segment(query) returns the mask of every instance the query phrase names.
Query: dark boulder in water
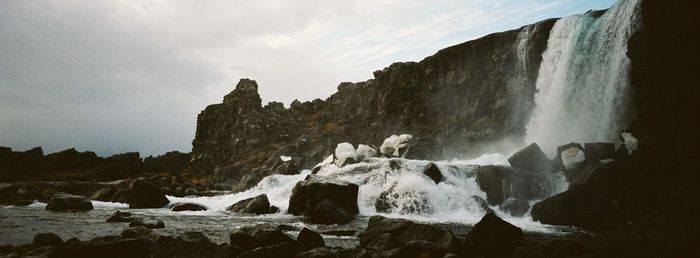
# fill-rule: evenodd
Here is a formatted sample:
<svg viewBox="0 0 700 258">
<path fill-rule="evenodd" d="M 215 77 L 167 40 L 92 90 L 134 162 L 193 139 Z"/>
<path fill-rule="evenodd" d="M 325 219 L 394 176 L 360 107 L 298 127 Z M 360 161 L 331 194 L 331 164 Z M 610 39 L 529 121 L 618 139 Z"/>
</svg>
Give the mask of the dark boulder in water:
<svg viewBox="0 0 700 258">
<path fill-rule="evenodd" d="M 175 203 L 174 205 L 173 203 L 171 210 L 176 212 L 181 211 L 205 211 L 209 209 L 205 206 L 200 204 L 194 203 Z"/>
<path fill-rule="evenodd" d="M 264 225 L 257 225 L 253 226 L 245 226 L 233 231 L 229 235 L 229 239 L 232 247 L 242 252 L 250 251 L 261 247 L 272 246 L 287 243 L 291 243 L 295 245 L 299 245 L 297 241 L 291 238 L 280 230 L 273 227 L 267 227 Z"/>
<path fill-rule="evenodd" d="M 325 246 L 325 242 L 320 234 L 309 229 L 305 227 L 299 232 L 299 235 L 297 236 L 297 240 L 303 248 L 305 250 L 310 250 L 319 247 Z"/>
<path fill-rule="evenodd" d="M 66 193 L 60 192 L 54 194 L 49 201 L 45 209 L 52 211 L 86 211 L 94 209 L 91 201 L 87 198 L 83 196 L 72 195 Z"/>
<path fill-rule="evenodd" d="M 482 198 L 482 197 L 474 195 L 475 196 L 471 196 L 472 201 L 474 201 L 477 205 L 478 208 L 486 214 L 490 213 L 494 213 L 494 212 L 488 205 L 487 201 Z"/>
<path fill-rule="evenodd" d="M 286 242 L 279 244 L 260 247 L 250 251 L 242 253 L 237 257 L 242 258 L 294 258 L 300 251 L 297 245 L 293 243 Z"/>
<path fill-rule="evenodd" d="M 523 200 L 532 200 L 543 199 L 549 196 L 556 188 L 555 183 L 556 179 L 554 175 L 537 173 L 528 173 L 524 171 L 510 167 L 502 166 L 482 166 L 477 169 L 476 174 L 476 180 L 481 190 L 487 194 L 487 201 L 489 205 L 499 205 L 509 198 L 513 198 Z"/>
<path fill-rule="evenodd" d="M 590 185 L 585 184 L 573 188 L 569 190 L 546 199 L 533 205 L 531 212 L 533 220 L 548 224 L 567 226 L 575 226 L 594 229 L 606 227 L 610 222 L 611 210 L 608 198 L 603 192 L 597 191 Z"/>
<path fill-rule="evenodd" d="M 507 159 L 512 167 L 521 169 L 527 171 L 537 173 L 543 173 L 551 171 L 551 162 L 544 152 L 540 148 L 536 143 L 532 143 L 523 149 L 514 154 Z"/>
<path fill-rule="evenodd" d="M 528 201 L 524 200 L 512 199 L 513 198 L 506 200 L 504 203 L 499 206 L 501 210 L 502 210 L 516 217 L 521 217 L 526 214 L 529 210 L 530 209 L 530 205 Z"/>
<path fill-rule="evenodd" d="M 129 224 L 129 227 L 143 227 L 149 229 L 164 228 L 165 226 L 164 222 L 157 220 L 150 219 L 136 218 L 137 219 L 133 219 Z"/>
<path fill-rule="evenodd" d="M 487 214 L 478 222 L 466 236 L 466 247 L 467 257 L 511 257 L 517 247 L 525 245 L 524 235 L 521 229 L 505 221 L 493 214 Z"/>
<path fill-rule="evenodd" d="M 40 233 L 36 235 L 35 235 L 32 242 L 32 246 L 33 248 L 37 248 L 45 246 L 57 246 L 63 243 L 63 241 L 60 237 L 53 233 Z"/>
<path fill-rule="evenodd" d="M 369 220 L 366 230 L 359 235 L 360 241 L 360 245 L 366 248 L 381 251 L 397 248 L 411 241 L 417 240 L 426 241 L 438 248 L 449 250 L 453 249 L 457 243 L 457 239 L 451 231 L 442 229 L 436 226 L 417 223 L 403 219 L 395 219 L 378 216 L 372 216 Z"/>
<path fill-rule="evenodd" d="M 327 199 L 332 201 L 340 207 L 344 209 L 349 215 L 353 215 L 359 213 L 359 209 L 357 203 L 358 186 L 354 184 L 344 181 L 327 179 L 317 176 L 310 176 L 305 180 L 297 183 L 293 189 L 289 202 L 288 213 L 296 215 L 311 215 L 320 203 Z"/>
<path fill-rule="evenodd" d="M 129 201 L 129 208 L 135 209 L 140 208 L 162 208 L 166 206 L 169 202 L 158 186 L 143 179 L 139 179 L 133 181 L 131 185 Z"/>
<path fill-rule="evenodd" d="M 350 221 L 355 217 L 349 213 L 349 212 L 336 202 L 330 199 L 325 199 L 320 202 L 308 216 L 310 217 L 310 221 L 314 223 L 327 224 L 341 224 L 346 223 Z"/>
<path fill-rule="evenodd" d="M 443 181 L 444 181 L 444 177 L 442 173 L 435 163 L 431 162 L 425 169 L 423 173 L 431 179 L 437 184 Z"/>
<path fill-rule="evenodd" d="M 270 204 L 266 194 L 262 194 L 260 195 L 240 201 L 228 207 L 227 210 L 229 211 L 241 213 L 264 214 L 274 213 L 275 212 L 272 208 Z"/>
<path fill-rule="evenodd" d="M 134 220 L 135 219 L 130 212 L 126 212 L 116 211 L 106 220 L 107 223 L 122 222 L 130 222 Z"/>
</svg>

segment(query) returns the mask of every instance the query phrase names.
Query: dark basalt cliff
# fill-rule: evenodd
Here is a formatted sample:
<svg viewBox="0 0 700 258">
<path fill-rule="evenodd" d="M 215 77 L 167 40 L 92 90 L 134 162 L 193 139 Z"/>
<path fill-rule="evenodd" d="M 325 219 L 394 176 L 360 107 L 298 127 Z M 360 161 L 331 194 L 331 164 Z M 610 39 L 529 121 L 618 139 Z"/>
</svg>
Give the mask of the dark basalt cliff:
<svg viewBox="0 0 700 258">
<path fill-rule="evenodd" d="M 212 176 L 251 183 L 268 174 L 290 172 L 298 168 L 309 168 L 331 153 L 337 143 L 348 142 L 380 145 L 385 138 L 393 134 L 406 133 L 414 135 L 416 142 L 409 154 L 417 158 L 438 159 L 483 153 L 485 144 L 496 146 L 505 139 L 521 139 L 534 102 L 535 83 L 542 56 L 554 20 L 546 20 L 520 29 L 493 34 L 444 49 L 420 62 L 396 63 L 374 73 L 374 79 L 356 83 L 340 83 L 337 92 L 325 100 L 318 99 L 308 102 L 294 101 L 288 109 L 276 101 L 262 107 L 255 80 L 242 79 L 233 91 L 224 97 L 223 103 L 209 106 L 199 114 L 193 147 L 191 169 L 193 175 Z M 280 155 L 292 156 L 292 162 L 281 162 Z"/>
</svg>

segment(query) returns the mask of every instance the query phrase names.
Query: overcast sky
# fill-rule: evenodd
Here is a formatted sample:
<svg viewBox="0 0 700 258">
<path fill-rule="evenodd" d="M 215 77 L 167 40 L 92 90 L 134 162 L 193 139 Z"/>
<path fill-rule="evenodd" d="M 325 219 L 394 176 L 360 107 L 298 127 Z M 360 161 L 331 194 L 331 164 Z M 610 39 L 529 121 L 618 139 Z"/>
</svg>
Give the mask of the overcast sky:
<svg viewBox="0 0 700 258">
<path fill-rule="evenodd" d="M 242 1 L 36 1 L 2 0 L 0 4 L 0 144 L 20 151 L 39 145 L 48 153 L 74 147 L 81 151 L 90 150 L 102 155 L 138 150 L 144 156 L 173 150 L 190 151 L 198 114 L 207 104 L 220 103 L 224 95 L 232 90 L 239 78 L 257 79 L 263 102 L 278 101 L 288 104 L 296 98 L 303 101 L 330 96 L 341 81 L 363 81 L 372 77 L 372 72 L 398 61 L 419 61 L 440 49 L 494 32 L 512 29 L 548 18 L 566 16 L 591 10 L 608 8 L 614 0 L 545 0 L 539 1 L 471 0 L 409 1 L 387 0 L 331 1 L 326 0 Z"/>
</svg>

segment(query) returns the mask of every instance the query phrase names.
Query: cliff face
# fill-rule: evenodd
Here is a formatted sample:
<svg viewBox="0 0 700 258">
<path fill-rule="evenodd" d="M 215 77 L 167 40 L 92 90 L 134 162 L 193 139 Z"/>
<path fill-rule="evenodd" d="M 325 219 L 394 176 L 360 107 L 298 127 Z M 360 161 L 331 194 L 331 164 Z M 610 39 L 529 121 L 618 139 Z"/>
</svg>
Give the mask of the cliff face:
<svg viewBox="0 0 700 258">
<path fill-rule="evenodd" d="M 318 99 L 310 102 L 293 102 L 288 110 L 280 103 L 271 102 L 263 108 L 255 81 L 242 79 L 233 91 L 224 97 L 223 103 L 209 106 L 199 114 L 193 147 L 191 173 L 254 183 L 256 178 L 273 173 L 283 173 L 300 168 L 309 168 L 331 153 L 337 143 L 348 142 L 380 145 L 384 139 L 392 134 L 405 133 L 414 135 L 416 144 L 409 154 L 416 158 L 435 159 L 462 157 L 483 153 L 485 144 L 520 137 L 524 132 L 534 100 L 536 77 L 551 28 L 556 20 L 548 20 L 515 30 L 493 34 L 444 49 L 420 62 L 396 63 L 374 73 L 374 79 L 356 83 L 340 83 L 337 92 L 325 100 Z M 281 163 L 280 155 L 293 157 L 292 162 Z"/>
</svg>

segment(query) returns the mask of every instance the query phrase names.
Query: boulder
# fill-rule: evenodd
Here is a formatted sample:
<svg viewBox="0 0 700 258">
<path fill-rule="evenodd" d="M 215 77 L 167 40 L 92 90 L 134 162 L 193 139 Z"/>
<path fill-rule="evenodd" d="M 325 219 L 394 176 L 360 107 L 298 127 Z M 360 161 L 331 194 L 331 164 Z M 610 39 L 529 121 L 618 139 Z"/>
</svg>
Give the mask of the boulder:
<svg viewBox="0 0 700 258">
<path fill-rule="evenodd" d="M 486 214 L 471 230 L 466 237 L 467 249 L 468 257 L 512 257 L 513 253 L 517 247 L 525 245 L 524 235 L 521 229 L 505 221 L 493 214 Z"/>
<path fill-rule="evenodd" d="M 310 217 L 310 221 L 314 223 L 325 224 L 343 224 L 349 222 L 355 217 L 352 215 L 340 205 L 336 202 L 331 199 L 323 199 L 308 216 Z"/>
<path fill-rule="evenodd" d="M 573 188 L 569 190 L 546 199 L 537 203 L 532 207 L 531 212 L 533 220 L 548 224 L 566 226 L 576 226 L 585 228 L 596 229 L 603 228 L 609 224 L 610 214 L 610 205 L 608 197 L 603 193 L 594 189 L 591 185 L 585 184 Z"/>
<path fill-rule="evenodd" d="M 413 240 L 405 243 L 399 247 L 385 252 L 381 252 L 380 256 L 385 257 L 407 258 L 410 257 L 420 258 L 425 257 L 444 257 L 447 253 L 446 249 L 435 244 L 435 243 L 423 240 Z"/>
<path fill-rule="evenodd" d="M 284 243 L 292 243 L 296 245 L 297 241 L 289 237 L 280 230 L 273 227 L 267 227 L 263 225 L 257 225 L 253 226 L 245 226 L 233 231 L 229 235 L 230 243 L 241 251 L 246 251 L 261 247 L 276 245 Z"/>
<path fill-rule="evenodd" d="M 358 159 L 358 161 L 363 161 L 377 156 L 377 150 L 374 148 L 367 145 L 361 144 L 359 144 L 356 151 Z"/>
<path fill-rule="evenodd" d="M 200 245 L 206 246 L 211 245 L 215 245 L 215 243 L 210 240 L 205 234 L 201 232 L 190 231 L 184 233 L 180 235 L 180 238 L 186 242 L 193 243 Z"/>
<path fill-rule="evenodd" d="M 586 159 L 585 151 L 581 144 L 575 143 L 570 143 L 565 145 L 559 146 L 557 149 L 557 155 L 555 159 L 559 166 L 566 171 L 571 171 L 577 169 Z"/>
<path fill-rule="evenodd" d="M 506 199 L 511 198 L 530 201 L 531 200 L 540 200 L 549 196 L 556 188 L 556 178 L 553 174 L 530 173 L 510 167 L 502 166 L 481 166 L 476 171 L 476 180 L 481 190 L 487 194 L 486 199 L 489 205 L 501 205 Z"/>
<path fill-rule="evenodd" d="M 264 214 L 274 213 L 271 207 L 268 199 L 266 194 L 262 194 L 260 195 L 240 201 L 228 207 L 227 210 L 229 211 L 241 213 Z"/>
<path fill-rule="evenodd" d="M 325 243 L 321 235 L 305 227 L 299 232 L 299 235 L 297 236 L 297 240 L 303 248 L 303 250 L 310 250 L 319 247 L 325 246 Z"/>
<path fill-rule="evenodd" d="M 442 173 L 435 163 L 430 163 L 428 164 L 423 173 L 431 179 L 437 184 L 443 181 L 444 181 L 444 177 Z"/>
<path fill-rule="evenodd" d="M 452 231 L 442 229 L 436 226 L 417 223 L 403 219 L 396 219 L 379 216 L 372 216 L 369 220 L 366 230 L 359 235 L 360 243 L 362 247 L 379 251 L 392 250 L 412 241 L 417 240 L 427 241 L 437 248 L 448 250 L 456 248 L 457 240 Z"/>
<path fill-rule="evenodd" d="M 109 202 L 116 192 L 116 188 L 112 187 L 108 187 L 97 191 L 92 195 L 90 199 L 99 201 L 108 202 Z"/>
<path fill-rule="evenodd" d="M 52 211 L 86 211 L 91 210 L 94 208 L 91 201 L 87 198 L 83 196 L 72 195 L 66 193 L 60 192 L 54 194 L 50 199 L 45 209 Z"/>
<path fill-rule="evenodd" d="M 595 142 L 597 143 L 584 143 L 584 151 L 587 162 L 595 162 L 600 160 L 613 159 L 615 155 L 616 150 L 615 149 L 615 143 Z"/>
<path fill-rule="evenodd" d="M 589 179 L 600 167 L 605 166 L 599 161 L 592 161 L 587 164 L 579 173 L 575 174 L 569 174 L 565 173 L 566 176 L 569 182 L 568 188 L 571 189 L 577 186 L 587 183 Z"/>
<path fill-rule="evenodd" d="M 187 196 L 196 196 L 200 193 L 193 187 L 189 187 L 184 190 L 184 195 Z"/>
<path fill-rule="evenodd" d="M 339 143 L 336 148 L 334 154 L 335 152 L 335 163 L 338 167 L 342 167 L 348 164 L 358 163 L 358 156 L 354 147 L 352 144 L 345 142 L 343 143 Z"/>
<path fill-rule="evenodd" d="M 194 203 L 176 203 L 172 205 L 171 211 L 179 212 L 180 211 L 205 211 L 209 209 L 205 206 L 200 204 Z"/>
<path fill-rule="evenodd" d="M 538 173 L 545 173 L 551 171 L 551 162 L 547 156 L 540 148 L 536 143 L 533 143 L 528 146 L 512 155 L 512 156 L 507 159 L 512 167 L 521 169 L 526 171 Z"/>
<path fill-rule="evenodd" d="M 106 220 L 107 223 L 122 222 L 131 222 L 135 219 L 130 212 L 126 212 L 116 211 Z"/>
<path fill-rule="evenodd" d="M 297 183 L 293 189 L 289 202 L 288 213 L 295 215 L 311 215 L 318 205 L 326 199 L 331 200 L 344 209 L 349 215 L 353 215 L 359 213 L 357 202 L 358 186 L 348 182 L 340 180 L 328 179 L 317 176 L 308 176 L 305 180 Z"/>
<path fill-rule="evenodd" d="M 63 243 L 63 241 L 60 237 L 53 233 L 39 233 L 34 236 L 32 243 L 32 248 L 37 248 L 45 246 L 57 246 Z"/>
<path fill-rule="evenodd" d="M 261 247 L 255 249 L 241 254 L 237 257 L 242 258 L 294 258 L 300 251 L 296 244 L 287 242 L 279 244 Z"/>
<path fill-rule="evenodd" d="M 513 198 L 506 200 L 504 203 L 499 206 L 501 210 L 502 210 L 506 212 L 515 217 L 521 217 L 525 215 L 529 211 L 530 207 L 530 205 L 528 201 L 524 200 L 512 199 Z"/>
<path fill-rule="evenodd" d="M 395 135 L 391 135 L 390 137 L 386 138 L 380 148 L 380 151 L 384 157 L 405 157 L 410 146 L 413 136 L 408 134 L 403 134 L 399 136 Z"/>
<path fill-rule="evenodd" d="M 143 179 L 137 179 L 132 182 L 130 187 L 129 208 L 133 209 L 142 208 L 162 208 L 166 206 L 169 202 L 165 195 L 161 192 L 159 187 Z"/>
<path fill-rule="evenodd" d="M 486 200 L 479 196 L 474 195 L 472 196 L 471 197 L 472 201 L 477 205 L 477 209 L 478 208 L 485 214 L 491 213 L 495 213 L 488 205 Z"/>
<path fill-rule="evenodd" d="M 65 243 L 54 248 L 48 257 L 73 257 L 77 258 L 100 257 L 127 257 L 142 258 L 151 257 L 156 249 L 156 245 L 154 241 L 144 236 L 136 236 L 134 237 L 101 237 L 95 238 L 89 241 L 81 241 L 76 238 L 69 239 Z"/>
<path fill-rule="evenodd" d="M 129 223 L 129 227 L 143 227 L 149 229 L 164 228 L 165 226 L 164 222 L 163 222 L 159 220 L 148 219 L 137 218 L 133 220 Z"/>
</svg>

